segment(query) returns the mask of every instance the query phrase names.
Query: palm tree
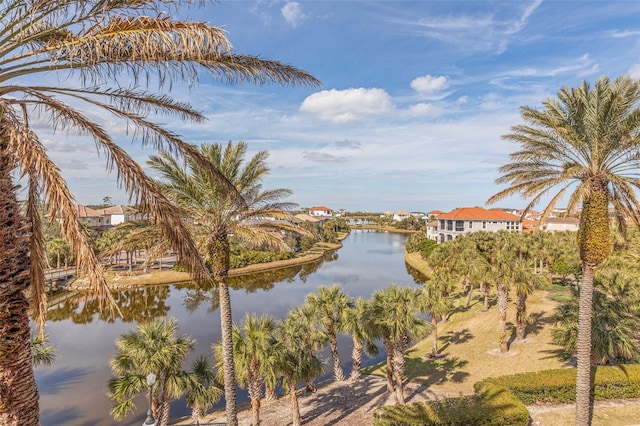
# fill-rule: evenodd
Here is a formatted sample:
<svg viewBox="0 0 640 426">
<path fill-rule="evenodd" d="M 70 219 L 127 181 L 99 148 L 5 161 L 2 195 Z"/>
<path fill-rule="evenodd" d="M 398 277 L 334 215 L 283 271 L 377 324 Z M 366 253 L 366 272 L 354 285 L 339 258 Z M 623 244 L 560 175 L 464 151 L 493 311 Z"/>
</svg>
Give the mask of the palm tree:
<svg viewBox="0 0 640 426">
<path fill-rule="evenodd" d="M 228 274 L 230 267 L 230 237 L 250 243 L 261 245 L 265 244 L 288 249 L 282 240 L 273 231 L 280 229 L 300 230 L 289 222 L 268 219 L 285 219 L 290 216 L 285 212 L 295 204 L 279 201 L 292 193 L 287 189 L 262 190 L 262 181 L 270 171 L 266 163 L 268 156 L 267 151 L 260 151 L 245 163 L 247 144 L 243 142 L 234 143 L 230 142 L 224 147 L 219 144 L 202 144 L 199 151 L 207 163 L 206 167 L 188 157 L 182 162 L 167 152 L 161 151 L 159 155 L 150 157 L 148 163 L 161 177 L 157 184 L 166 196 L 174 202 L 184 217 L 192 219 L 196 225 L 196 238 L 198 246 L 210 268 L 219 293 L 224 370 L 224 385 L 228 419 L 237 418 L 235 389 L 236 385 L 233 356 L 233 340 L 231 303 L 228 284 Z M 211 178 L 210 167 L 218 170 L 233 187 L 235 192 L 231 193 L 225 184 Z"/>
<path fill-rule="evenodd" d="M 116 420 L 120 420 L 136 408 L 133 398 L 147 390 L 146 377 L 149 373 L 155 373 L 157 380 L 153 388 L 152 403 L 154 414 L 159 426 L 167 425 L 169 418 L 169 409 L 171 400 L 180 397 L 192 384 L 187 373 L 182 370 L 182 364 L 189 355 L 195 343 L 188 335 L 177 336 L 178 321 L 174 317 L 164 320 L 138 324 L 136 330 L 120 336 L 116 341 L 117 352 L 109 363 L 115 376 L 108 382 L 108 396 L 116 403 L 110 412 Z"/>
<path fill-rule="evenodd" d="M 374 335 L 371 314 L 371 304 L 360 296 L 355 301 L 353 307 L 349 310 L 344 323 L 344 330 L 351 334 L 353 343 L 352 354 L 352 368 L 349 380 L 356 381 L 360 378 L 360 371 L 362 363 L 362 356 L 364 351 L 371 356 L 377 355 L 378 349 L 374 341 Z"/>
<path fill-rule="evenodd" d="M 453 308 L 453 304 L 451 299 L 445 295 L 441 288 L 441 284 L 445 283 L 445 287 L 447 278 L 438 274 L 434 274 L 433 278 L 425 284 L 418 299 L 419 309 L 423 312 L 428 311 L 431 318 L 432 332 L 432 351 L 431 355 L 434 359 L 438 357 L 438 319 L 443 317 L 450 313 Z"/>
<path fill-rule="evenodd" d="M 34 367 L 41 366 L 51 366 L 55 359 L 56 348 L 47 344 L 48 337 L 47 333 L 43 336 L 37 334 L 31 336 L 31 347 L 32 359 Z"/>
<path fill-rule="evenodd" d="M 278 375 L 282 377 L 282 383 L 289 396 L 292 409 L 292 416 L 293 426 L 301 426 L 301 420 L 298 400 L 296 392 L 296 384 L 302 381 L 312 382 L 314 378 L 323 373 L 323 367 L 321 362 L 316 356 L 306 340 L 306 333 L 300 330 L 299 323 L 296 318 L 291 319 L 289 314 L 285 320 L 280 323 L 277 332 L 277 339 L 279 346 L 276 368 Z"/>
<path fill-rule="evenodd" d="M 333 363 L 334 377 L 336 381 L 344 381 L 345 379 L 339 356 L 337 340 L 337 333 L 344 330 L 344 325 L 350 312 L 354 307 L 353 301 L 346 295 L 336 283 L 330 287 L 322 286 L 318 287 L 317 293 L 311 293 L 306 296 L 305 304 L 309 309 L 318 326 L 328 337 Z"/>
<path fill-rule="evenodd" d="M 526 124 L 514 126 L 504 138 L 520 144 L 520 150 L 511 154 L 509 163 L 500 168 L 501 176 L 496 183 L 511 185 L 488 200 L 493 203 L 516 193 L 531 199 L 526 209 L 531 208 L 556 188 L 542 215 L 542 221 L 547 217 L 555 205 L 564 195 L 568 195 L 567 210 L 569 215 L 581 207 L 578 243 L 582 265 L 582 276 L 580 291 L 577 355 L 578 359 L 576 388 L 576 424 L 591 424 L 592 403 L 591 328 L 594 268 L 603 262 L 612 250 L 608 205 L 614 206 L 616 220 L 621 231 L 626 229 L 625 218 L 630 218 L 636 225 L 640 224 L 640 204 L 634 194 L 640 185 L 638 178 L 638 167 L 640 163 L 640 82 L 623 75 L 612 82 L 606 77 L 600 77 L 592 87 L 586 81 L 576 88 L 563 87 L 558 93 L 558 99 L 547 99 L 540 110 L 526 106 L 521 108 L 521 114 Z"/>
<path fill-rule="evenodd" d="M 107 306 L 114 306 L 98 261 L 89 245 L 86 231 L 78 222 L 71 193 L 59 169 L 49 156 L 39 133 L 42 123 L 50 123 L 50 129 L 67 130 L 91 138 L 105 158 L 108 170 L 116 172 L 119 182 L 133 200 L 160 225 L 167 238 L 199 282 L 207 279 L 207 272 L 195 247 L 178 214 L 135 161 L 119 145 L 110 131 L 90 118 L 84 111 L 97 109 L 108 119 L 129 128 L 138 140 L 145 144 L 199 158 L 197 149 L 151 119 L 150 114 L 173 116 L 185 121 L 202 122 L 206 118 L 188 104 L 173 101 L 168 95 L 146 92 L 145 82 L 158 82 L 160 91 L 178 81 L 197 82 L 199 72 L 204 71 L 225 82 L 236 82 L 317 85 L 318 81 L 306 73 L 289 65 L 234 53 L 223 30 L 203 23 L 177 20 L 173 9 L 191 1 L 164 2 L 149 0 L 18 0 L 1 2 L 2 30 L 0 34 L 0 177 L 0 257 L 0 323 L 15 325 L 2 328 L 0 339 L 0 380 L 4 385 L 4 397 L 0 409 L 0 425 L 35 425 L 39 416 L 38 394 L 31 365 L 28 311 L 41 327 L 46 320 L 46 289 L 43 270 L 46 261 L 40 203 L 61 223 L 63 235 L 89 279 L 94 293 L 103 298 Z M 18 207 L 14 177 L 23 174 L 27 193 L 27 207 L 23 213 Z M 131 88 L 111 84 L 122 75 L 131 77 Z M 230 415 L 229 423 L 236 424 L 235 417 Z M 31 298 L 30 305 L 25 293 L 27 289 Z"/>
<path fill-rule="evenodd" d="M 626 271 L 612 270 L 605 270 L 594 279 L 594 314 L 592 318 L 592 360 L 595 364 L 602 365 L 608 364 L 613 365 L 621 360 L 636 361 L 640 358 L 640 343 L 636 337 L 640 326 L 640 279 Z M 552 334 L 554 342 L 562 346 L 566 355 L 571 356 L 575 354 L 577 341 L 578 327 L 578 309 L 579 289 L 571 288 L 573 297 L 567 302 L 558 307 L 554 316 L 556 326 Z"/>
<path fill-rule="evenodd" d="M 275 319 L 268 315 L 254 316 L 247 315 L 240 327 L 234 327 L 234 358 L 238 383 L 242 388 L 248 388 L 249 397 L 251 401 L 253 425 L 260 425 L 260 415 L 261 401 L 263 394 L 263 387 L 265 383 L 265 376 L 274 370 L 279 349 L 279 345 L 275 338 L 276 323 Z M 221 347 L 216 351 L 221 354 Z"/>
<path fill-rule="evenodd" d="M 191 379 L 187 383 L 185 394 L 185 404 L 192 409 L 192 418 L 197 425 L 204 418 L 206 411 L 218 401 L 222 395 L 223 391 L 219 388 L 215 379 L 215 371 L 206 356 L 201 355 L 192 362 L 192 372 L 187 376 Z"/>
<path fill-rule="evenodd" d="M 392 351 L 393 363 L 393 376 L 395 380 L 396 399 L 398 403 L 404 404 L 404 355 L 409 345 L 412 340 L 421 338 L 431 332 L 431 324 L 418 317 L 418 291 L 410 288 L 392 285 L 386 289 L 375 292 L 372 298 L 374 322 L 388 342 L 390 349 L 384 348 Z"/>
</svg>

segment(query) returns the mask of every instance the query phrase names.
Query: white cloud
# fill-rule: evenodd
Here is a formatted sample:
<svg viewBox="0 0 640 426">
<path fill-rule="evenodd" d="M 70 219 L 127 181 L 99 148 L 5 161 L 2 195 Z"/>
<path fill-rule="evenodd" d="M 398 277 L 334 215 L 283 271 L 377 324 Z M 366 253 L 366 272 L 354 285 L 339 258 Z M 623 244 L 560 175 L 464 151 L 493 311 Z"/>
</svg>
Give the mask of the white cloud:
<svg viewBox="0 0 640 426">
<path fill-rule="evenodd" d="M 418 117 L 424 117 L 431 116 L 431 117 L 440 115 L 440 111 L 437 107 L 432 104 L 423 103 L 419 103 L 410 107 L 409 111 L 413 116 Z"/>
<path fill-rule="evenodd" d="M 468 101 L 468 96 L 465 95 L 458 98 L 456 102 L 459 104 L 466 104 Z"/>
<path fill-rule="evenodd" d="M 418 92 L 422 94 L 431 94 L 439 91 L 447 87 L 448 85 L 446 76 L 436 76 L 426 75 L 414 79 L 411 83 L 411 87 Z"/>
<path fill-rule="evenodd" d="M 301 24 L 307 17 L 304 13 L 299 3 L 295 2 L 288 2 L 281 8 L 281 12 L 285 20 L 294 28 Z"/>
<path fill-rule="evenodd" d="M 639 63 L 632 65 L 628 72 L 628 73 L 632 78 L 636 79 L 640 79 L 640 63 Z"/>
<path fill-rule="evenodd" d="M 365 117 L 384 114 L 393 110 L 393 105 L 390 97 L 388 93 L 382 89 L 374 88 L 370 89 L 360 88 L 355 89 L 337 90 L 335 89 L 322 91 L 311 95 L 306 98 L 300 106 L 301 111 L 312 113 L 320 119 L 336 123 L 344 123 L 356 121 Z"/>
</svg>

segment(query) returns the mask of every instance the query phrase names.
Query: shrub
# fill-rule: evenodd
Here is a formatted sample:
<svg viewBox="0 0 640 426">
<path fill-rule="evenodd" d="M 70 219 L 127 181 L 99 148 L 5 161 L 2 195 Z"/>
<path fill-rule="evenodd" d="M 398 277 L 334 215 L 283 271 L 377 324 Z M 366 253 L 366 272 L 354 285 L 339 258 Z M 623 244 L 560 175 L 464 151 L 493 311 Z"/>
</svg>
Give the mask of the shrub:
<svg viewBox="0 0 640 426">
<path fill-rule="evenodd" d="M 512 375 L 486 379 L 480 383 L 486 382 L 508 389 L 526 405 L 537 403 L 570 403 L 575 402 L 575 393 L 576 371 L 572 369 L 558 369 Z M 595 383 L 594 396 L 596 400 L 602 400 L 624 398 L 636 398 L 640 392 L 640 365 L 603 366 L 597 367 L 595 375 Z"/>
<path fill-rule="evenodd" d="M 459 398 L 450 398 L 438 401 L 383 407 L 378 409 L 374 414 L 374 425 L 379 426 L 406 425 L 448 425 L 452 426 L 475 425 L 511 425 L 516 426 L 529 424 L 529 415 L 525 406 L 508 390 L 489 383 L 482 383 L 475 387 L 476 395 Z"/>
</svg>

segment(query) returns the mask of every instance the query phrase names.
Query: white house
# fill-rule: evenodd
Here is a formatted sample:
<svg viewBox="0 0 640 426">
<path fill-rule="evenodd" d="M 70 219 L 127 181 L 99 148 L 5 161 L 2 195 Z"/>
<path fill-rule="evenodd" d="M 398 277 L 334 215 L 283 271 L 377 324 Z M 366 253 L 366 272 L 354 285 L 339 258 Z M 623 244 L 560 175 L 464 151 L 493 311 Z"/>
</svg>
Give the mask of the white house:
<svg viewBox="0 0 640 426">
<path fill-rule="evenodd" d="M 309 209 L 309 214 L 310 216 L 319 217 L 329 217 L 333 216 L 333 212 L 330 208 L 322 206 L 317 206 Z"/>
<path fill-rule="evenodd" d="M 463 208 L 458 208 L 450 212 L 438 216 L 437 242 L 443 242 L 455 239 L 457 236 L 479 231 L 496 232 L 501 230 L 522 232 L 522 222 L 520 217 L 499 209 L 493 209 L 489 210 L 478 207 L 465 207 Z"/>
<path fill-rule="evenodd" d="M 393 216 L 393 220 L 396 221 L 401 221 L 411 216 L 408 212 L 402 210 L 398 210 L 400 211 L 395 212 Z"/>
<path fill-rule="evenodd" d="M 135 210 L 130 207 L 122 205 L 118 205 L 105 208 L 97 209 L 81 205 L 77 205 L 75 206 L 79 221 L 92 228 L 106 228 L 120 224 L 130 220 L 139 219 L 138 215 L 135 214 Z"/>
<path fill-rule="evenodd" d="M 565 217 L 552 217 L 546 219 L 540 226 L 541 230 L 550 232 L 557 231 L 579 231 L 579 219 L 575 218 Z"/>
</svg>

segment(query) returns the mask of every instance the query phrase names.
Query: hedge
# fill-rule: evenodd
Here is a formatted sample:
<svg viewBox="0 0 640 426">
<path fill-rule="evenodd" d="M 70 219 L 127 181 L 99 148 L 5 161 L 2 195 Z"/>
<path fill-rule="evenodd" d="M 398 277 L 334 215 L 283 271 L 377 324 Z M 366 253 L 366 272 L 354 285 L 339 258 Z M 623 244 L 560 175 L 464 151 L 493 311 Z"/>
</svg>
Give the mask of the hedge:
<svg viewBox="0 0 640 426">
<path fill-rule="evenodd" d="M 526 406 L 538 403 L 549 403 L 558 404 L 575 402 L 575 392 L 576 372 L 575 368 L 566 368 L 518 374 L 485 379 L 474 385 L 475 395 L 459 398 L 454 398 L 403 405 L 381 407 L 374 412 L 374 426 L 447 425 L 455 426 L 470 425 L 529 425 L 529 416 Z M 640 395 L 640 364 L 614 366 L 601 366 L 596 368 L 594 398 L 598 400 L 636 398 Z"/>
<path fill-rule="evenodd" d="M 479 383 L 486 382 L 509 389 L 526 405 L 537 403 L 570 403 L 575 402 L 575 392 L 576 372 L 575 368 L 567 368 L 528 373 L 524 373 L 487 379 Z M 595 400 L 601 400 L 625 398 L 637 398 L 640 393 L 640 365 L 636 364 L 613 366 L 601 366 L 596 368 L 594 396 Z"/>
<path fill-rule="evenodd" d="M 449 398 L 441 400 L 402 405 L 381 407 L 374 412 L 374 426 L 443 425 L 457 426 L 470 425 L 503 426 L 503 425 L 524 426 L 529 425 L 529 414 L 525 405 L 521 402 L 508 390 L 489 383 L 480 383 L 475 386 L 476 394 L 471 396 L 456 398 Z"/>
</svg>

